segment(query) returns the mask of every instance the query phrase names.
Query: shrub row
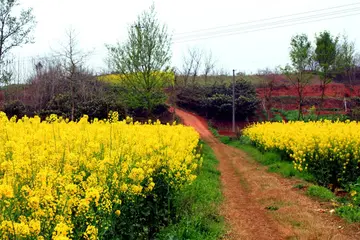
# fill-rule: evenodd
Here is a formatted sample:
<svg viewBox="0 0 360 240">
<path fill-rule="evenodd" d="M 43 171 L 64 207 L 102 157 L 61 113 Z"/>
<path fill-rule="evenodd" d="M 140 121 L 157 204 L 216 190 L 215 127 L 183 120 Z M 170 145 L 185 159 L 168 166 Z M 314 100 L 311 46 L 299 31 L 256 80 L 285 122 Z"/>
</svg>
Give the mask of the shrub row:
<svg viewBox="0 0 360 240">
<path fill-rule="evenodd" d="M 216 84 L 212 85 L 196 85 L 181 87 L 177 95 L 177 105 L 183 108 L 197 113 L 210 119 L 222 120 L 226 120 L 230 121 L 232 118 L 232 86 L 227 84 Z M 237 80 L 235 86 L 235 96 L 236 118 L 238 120 L 243 120 L 253 115 L 259 102 L 257 98 L 255 89 L 250 82 L 243 80 Z"/>
</svg>

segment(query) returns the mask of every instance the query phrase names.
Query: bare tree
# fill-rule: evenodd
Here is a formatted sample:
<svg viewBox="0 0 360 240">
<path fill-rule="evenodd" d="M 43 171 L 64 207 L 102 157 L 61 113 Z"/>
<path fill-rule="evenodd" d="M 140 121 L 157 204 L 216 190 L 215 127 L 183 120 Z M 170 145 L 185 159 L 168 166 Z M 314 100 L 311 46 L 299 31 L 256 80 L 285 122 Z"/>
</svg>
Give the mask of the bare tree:
<svg viewBox="0 0 360 240">
<path fill-rule="evenodd" d="M 81 95 L 83 98 L 86 94 L 85 85 L 83 82 L 86 81 L 87 74 L 84 75 L 85 69 L 85 63 L 90 53 L 84 51 L 80 49 L 78 39 L 78 35 L 72 27 L 66 30 L 67 43 L 61 45 L 61 51 L 56 52 L 56 56 L 60 59 L 65 79 L 66 79 L 69 85 L 69 89 L 71 101 L 71 120 L 74 120 L 74 115 L 76 98 L 80 88 Z"/>
<path fill-rule="evenodd" d="M 270 120 L 270 115 L 273 102 L 272 99 L 273 90 L 274 90 L 276 83 L 277 76 L 279 75 L 279 71 L 277 67 L 273 70 L 266 68 L 267 69 L 260 70 L 258 71 L 258 75 L 259 75 L 261 79 L 261 83 L 263 91 L 263 100 L 262 102 L 263 108 L 267 115 L 267 120 Z"/>
<path fill-rule="evenodd" d="M 212 52 L 211 51 L 209 52 L 205 55 L 204 64 L 204 78 L 205 84 L 206 84 L 208 76 L 214 69 L 215 65 L 215 62 L 213 58 Z"/>
<path fill-rule="evenodd" d="M 183 78 L 185 87 L 188 83 L 189 78 L 191 77 L 193 85 L 195 82 L 196 78 L 199 74 L 201 64 L 203 52 L 197 48 L 189 48 L 186 56 L 183 57 L 183 64 L 181 74 Z"/>
<path fill-rule="evenodd" d="M 60 93 L 67 90 L 62 83 L 64 74 L 60 63 L 57 59 L 53 58 L 43 58 L 38 60 L 33 59 L 33 64 L 36 72 L 34 77 L 30 78 L 29 84 L 31 89 L 32 95 L 32 104 L 35 110 L 39 111 L 45 108 L 47 103 L 55 96 Z"/>
<path fill-rule="evenodd" d="M 203 53 L 202 51 L 197 48 L 194 48 L 189 52 L 190 56 L 194 61 L 194 63 L 192 73 L 192 83 L 194 84 L 196 80 L 196 78 L 199 74 Z"/>
<path fill-rule="evenodd" d="M 187 56 L 183 56 L 183 62 L 182 69 L 183 70 L 179 71 L 183 79 L 183 83 L 185 87 L 188 83 L 188 80 L 191 74 L 193 67 L 194 63 L 194 59 Z"/>
<path fill-rule="evenodd" d="M 353 87 L 353 83 L 355 79 L 356 58 L 355 46 L 355 42 L 350 42 L 347 35 L 343 35 L 341 39 L 341 43 L 338 44 L 338 48 L 337 50 L 338 52 L 336 58 L 336 70 L 339 70 L 344 73 L 347 79 L 350 86 Z"/>
<path fill-rule="evenodd" d="M 229 72 L 223 68 L 218 69 L 213 71 L 213 75 L 215 76 L 216 82 L 217 83 L 221 85 L 223 84 L 228 77 L 229 76 Z"/>
</svg>

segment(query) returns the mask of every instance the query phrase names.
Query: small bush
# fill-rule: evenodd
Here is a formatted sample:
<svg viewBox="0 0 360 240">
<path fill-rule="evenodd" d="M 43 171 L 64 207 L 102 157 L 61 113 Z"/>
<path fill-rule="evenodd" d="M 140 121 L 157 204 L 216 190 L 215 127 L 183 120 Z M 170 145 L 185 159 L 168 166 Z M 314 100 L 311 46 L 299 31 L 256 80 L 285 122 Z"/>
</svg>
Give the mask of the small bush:
<svg viewBox="0 0 360 240">
<path fill-rule="evenodd" d="M 297 110 L 292 110 L 288 111 L 284 111 L 284 115 L 287 121 L 297 121 L 299 116 L 297 115 L 299 115 L 299 111 Z"/>
<path fill-rule="evenodd" d="M 24 103 L 18 100 L 16 100 L 5 104 L 4 109 L 4 111 L 9 118 L 14 117 L 12 116 L 17 116 L 18 118 L 22 118 L 26 113 L 26 107 Z"/>
<path fill-rule="evenodd" d="M 155 106 L 152 113 L 157 116 L 162 114 L 167 111 L 168 111 L 168 106 L 165 104 L 158 104 L 160 105 Z"/>
<path fill-rule="evenodd" d="M 181 107 L 197 113 L 210 119 L 225 120 L 232 120 L 232 89 L 230 85 L 224 84 L 219 84 L 217 85 L 207 85 L 203 86 L 193 85 L 184 87 L 180 87 L 180 91 L 177 95 L 177 104 Z M 250 82 L 242 80 L 236 81 L 235 91 L 236 119 L 239 120 L 244 120 L 248 117 L 253 116 L 259 102 L 255 89 Z"/>
<path fill-rule="evenodd" d="M 227 144 L 231 142 L 231 138 L 228 136 L 221 136 L 220 139 L 221 142 L 225 144 Z"/>
<path fill-rule="evenodd" d="M 332 192 L 328 189 L 324 187 L 320 186 L 313 185 L 308 188 L 307 193 L 310 196 L 315 197 L 321 200 L 325 201 L 329 201 L 335 198 L 335 196 L 333 192 Z"/>
<path fill-rule="evenodd" d="M 119 118 L 124 119 L 126 115 L 125 107 L 115 99 L 109 96 L 103 98 L 97 97 L 87 101 L 82 101 L 78 103 L 74 106 L 74 119 L 80 119 L 84 115 L 88 115 L 89 119 L 91 120 L 95 118 L 102 119 L 107 119 L 109 111 L 115 111 L 119 113 Z M 35 113 L 44 119 L 51 114 L 56 114 L 65 118 L 71 118 L 72 110 L 71 96 L 68 94 L 58 94 L 51 99 L 48 103 L 46 107 Z"/>
<path fill-rule="evenodd" d="M 273 117 L 272 121 L 275 122 L 282 122 L 283 120 L 283 118 L 278 114 L 277 114 Z"/>
<path fill-rule="evenodd" d="M 342 206 L 336 209 L 336 213 L 341 217 L 345 219 L 349 222 L 360 222 L 360 207 L 356 206 L 346 205 L 348 206 Z"/>
</svg>

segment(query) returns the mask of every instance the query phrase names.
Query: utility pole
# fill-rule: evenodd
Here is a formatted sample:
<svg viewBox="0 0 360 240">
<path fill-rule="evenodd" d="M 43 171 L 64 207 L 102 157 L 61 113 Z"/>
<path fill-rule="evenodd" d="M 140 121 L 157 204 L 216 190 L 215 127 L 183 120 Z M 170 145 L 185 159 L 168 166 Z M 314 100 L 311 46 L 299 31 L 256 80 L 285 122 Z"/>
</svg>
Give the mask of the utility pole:
<svg viewBox="0 0 360 240">
<path fill-rule="evenodd" d="M 174 79 L 172 92 L 173 104 L 172 102 L 173 107 L 172 105 L 173 109 L 173 123 L 175 122 L 176 116 L 176 96 L 177 98 L 176 93 L 176 85 L 177 79 L 176 70 L 172 71 L 174 72 Z"/>
<path fill-rule="evenodd" d="M 236 130 L 235 127 L 235 68 L 233 71 L 233 75 L 232 90 L 233 90 L 232 95 L 232 130 L 234 134 Z"/>
</svg>

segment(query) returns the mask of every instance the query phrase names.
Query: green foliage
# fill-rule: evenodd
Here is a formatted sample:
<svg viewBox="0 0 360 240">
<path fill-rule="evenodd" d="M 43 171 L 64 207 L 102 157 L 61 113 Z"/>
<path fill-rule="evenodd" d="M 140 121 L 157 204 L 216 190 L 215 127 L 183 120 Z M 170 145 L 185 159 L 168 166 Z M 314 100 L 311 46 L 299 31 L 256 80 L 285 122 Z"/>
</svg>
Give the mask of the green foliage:
<svg viewBox="0 0 360 240">
<path fill-rule="evenodd" d="M 189 85 L 184 87 L 180 87 L 180 90 L 177 96 L 177 104 L 181 107 L 197 113 L 210 119 L 225 120 L 232 120 L 232 89 L 230 85 L 226 84 L 220 84 L 218 85 Z M 250 82 L 243 80 L 237 80 L 235 87 L 235 96 L 236 118 L 238 120 L 244 120 L 248 117 L 253 115 L 259 102 L 257 98 L 255 89 Z"/>
<path fill-rule="evenodd" d="M 219 138 L 220 136 L 217 130 L 213 127 L 212 126 L 210 122 L 208 122 L 208 127 L 210 131 L 215 137 Z"/>
<path fill-rule="evenodd" d="M 85 114 L 89 116 L 89 119 L 95 119 L 93 118 L 103 119 L 107 119 L 109 111 L 115 111 L 119 113 L 120 120 L 126 118 L 126 112 L 124 106 L 115 99 L 114 96 L 109 95 L 105 97 L 98 96 L 90 100 L 78 102 L 74 110 L 74 118 L 79 119 Z M 56 114 L 62 116 L 66 118 L 70 118 L 72 110 L 71 107 L 71 96 L 68 94 L 58 94 L 51 99 L 45 108 L 36 113 L 43 119 L 51 114 Z"/>
<path fill-rule="evenodd" d="M 348 37 L 347 35 L 343 35 L 341 44 L 339 44 L 338 48 L 338 52 L 336 58 L 336 68 L 340 71 L 344 72 L 349 78 L 351 84 L 351 78 L 349 73 L 355 69 L 356 65 L 356 60 L 355 43 L 353 42 L 349 42 Z"/>
<path fill-rule="evenodd" d="M 270 119 L 270 121 L 275 122 L 282 122 L 284 120 L 282 116 L 280 115 L 285 113 L 283 112 L 285 111 L 279 110 L 281 109 L 271 108 L 271 111 L 273 115 L 273 118 Z"/>
<path fill-rule="evenodd" d="M 31 34 L 35 27 L 36 23 L 34 15 L 32 13 L 32 8 L 26 9 L 27 10 L 22 9 L 19 11 L 18 7 L 20 4 L 18 0 L 0 0 L 0 30 L 0 64 L 2 63 L 8 53 L 15 47 L 32 42 L 32 38 Z"/>
<path fill-rule="evenodd" d="M 342 206 L 336 209 L 336 213 L 341 217 L 345 219 L 349 222 L 360 222 L 360 207 L 356 206 L 346 205 L 347 206 Z"/>
<path fill-rule="evenodd" d="M 207 110 L 206 101 L 206 96 L 210 94 L 211 87 L 207 86 L 202 86 L 194 85 L 196 86 L 188 87 L 180 87 L 179 92 L 176 97 L 176 101 L 177 105 L 185 109 L 196 112 L 196 113 L 207 116 L 206 115 L 206 108 Z"/>
<path fill-rule="evenodd" d="M 282 116 L 279 114 L 275 114 L 273 118 L 272 117 L 271 121 L 276 122 L 282 122 L 283 120 Z"/>
<path fill-rule="evenodd" d="M 239 141 L 236 141 L 240 144 L 245 145 L 251 145 L 251 143 L 252 143 L 250 138 L 248 136 L 242 135 L 241 135 L 239 139 Z M 234 144 L 234 142 L 231 143 Z"/>
<path fill-rule="evenodd" d="M 360 207 L 360 176 L 355 183 L 349 184 L 349 187 L 348 187 L 351 199 L 352 202 L 355 206 Z"/>
<path fill-rule="evenodd" d="M 267 165 L 269 165 L 279 162 L 279 159 L 281 159 L 280 155 L 276 153 L 272 152 L 265 152 L 263 155 L 263 159 L 262 164 Z"/>
<path fill-rule="evenodd" d="M 301 183 L 294 185 L 293 187 L 297 189 L 304 189 L 305 187 L 305 185 Z"/>
<path fill-rule="evenodd" d="M 186 187 L 180 194 L 175 197 L 174 202 L 174 207 L 176 214 L 175 221 L 167 227 L 161 230 L 159 234 L 155 237 L 158 239 L 197 239 L 202 240 L 209 239 L 219 239 L 224 233 L 224 222 L 222 218 L 219 214 L 219 205 L 222 200 L 220 177 L 220 173 L 216 168 L 218 162 L 213 152 L 209 146 L 205 144 L 203 147 L 203 156 L 204 160 L 202 169 L 197 179 L 191 185 Z"/>
<path fill-rule="evenodd" d="M 316 112 L 312 110 L 311 109 L 310 114 L 304 115 L 302 119 L 300 121 L 306 121 L 304 122 L 313 121 L 322 121 L 324 120 L 339 121 L 343 122 L 349 119 L 349 116 L 342 114 L 338 113 L 322 115 L 317 116 L 315 113 Z M 299 121 L 298 119 L 298 110 L 291 110 L 285 111 L 287 110 L 276 109 L 274 108 L 270 110 L 274 113 L 274 116 L 272 120 L 272 121 L 281 122 L 282 120 L 281 114 L 283 115 L 286 121 Z"/>
<path fill-rule="evenodd" d="M 103 236 L 104 239 L 116 239 L 120 237 L 120 239 L 153 239 L 155 235 L 159 232 L 161 228 L 168 225 L 174 217 L 174 198 L 176 194 L 176 191 L 170 187 L 162 177 L 158 177 L 157 179 L 154 179 L 155 187 L 150 195 L 145 198 L 141 196 L 139 196 L 134 199 L 124 200 L 120 206 L 121 216 L 118 221 L 115 220 L 111 227 Z M 126 199 L 125 195 L 123 199 Z M 162 175 L 160 174 L 155 176 Z"/>
<path fill-rule="evenodd" d="M 310 64 L 311 58 L 311 43 L 308 38 L 309 37 L 305 34 L 302 34 L 292 37 L 290 45 L 291 45 L 290 50 L 290 58 L 292 62 L 293 67 L 295 68 L 297 73 L 302 74 L 307 68 Z M 301 75 L 298 80 L 300 81 L 298 82 L 302 82 L 306 79 L 301 78 Z M 309 81 L 308 77 L 305 81 Z"/>
<path fill-rule="evenodd" d="M 323 201 L 329 201 L 336 198 L 335 197 L 335 196 L 333 192 L 332 192 L 328 189 L 324 187 L 320 186 L 312 185 L 307 190 L 307 195 L 312 196 L 310 197 L 315 197 Z"/>
<path fill-rule="evenodd" d="M 349 119 L 350 118 L 346 115 L 342 114 L 329 114 L 327 115 L 320 115 L 319 118 L 321 120 L 325 120 L 338 121 L 343 122 Z"/>
<path fill-rule="evenodd" d="M 333 37 L 328 31 L 324 31 L 319 34 L 316 38 L 316 45 L 314 58 L 315 60 L 319 64 L 319 68 L 318 71 L 322 80 L 324 81 L 324 84 L 331 82 L 331 77 L 330 79 L 329 71 L 332 70 L 335 66 L 336 59 L 337 55 L 337 49 L 338 37 Z"/>
<path fill-rule="evenodd" d="M 276 211 L 280 208 L 276 206 L 274 206 L 270 205 L 272 206 L 268 206 L 264 209 L 266 209 L 270 211 Z"/>
<path fill-rule="evenodd" d="M 237 141 L 230 141 L 229 145 L 240 149 L 247 153 L 251 157 L 255 160 L 263 165 L 268 166 L 268 171 L 271 172 L 278 173 L 285 177 L 294 177 L 308 181 L 313 182 L 314 178 L 310 173 L 306 172 L 300 172 L 295 170 L 293 164 L 285 158 L 284 154 L 277 152 L 262 152 L 255 147 L 249 144 L 250 140 L 246 137 L 242 137 Z"/>
<path fill-rule="evenodd" d="M 223 136 L 219 134 L 217 130 L 213 127 L 212 128 L 211 122 L 208 122 L 208 126 L 211 133 L 222 142 L 222 143 L 227 144 L 231 142 L 231 138 L 228 136 Z"/>
<path fill-rule="evenodd" d="M 0 84 L 8 85 L 11 81 L 13 76 L 13 72 L 7 70 L 3 70 L 0 74 Z M 1 65 L 1 59 L 0 61 L 0 67 Z"/>
<path fill-rule="evenodd" d="M 284 111 L 283 114 L 285 117 L 287 121 L 295 121 L 299 119 L 298 117 L 299 115 L 298 110 L 292 110 L 288 111 Z"/>
<path fill-rule="evenodd" d="M 312 77 L 311 72 L 310 74 L 306 71 L 310 68 L 312 57 L 312 48 L 311 43 L 308 38 L 306 34 L 295 35 L 291 40 L 290 46 L 290 58 L 292 63 L 292 67 L 288 65 L 283 69 L 283 73 L 291 83 L 296 89 L 298 94 L 298 108 L 297 115 L 296 119 L 298 120 L 302 119 L 303 112 L 302 110 L 304 103 L 304 91 L 305 87 L 309 84 Z"/>
<path fill-rule="evenodd" d="M 27 112 L 27 108 L 25 105 L 25 104 L 18 100 L 13 101 L 9 102 L 4 105 L 4 111 L 8 117 L 17 116 L 18 118 L 22 118 L 26 113 Z"/>
<path fill-rule="evenodd" d="M 113 71 L 121 74 L 122 84 L 126 89 L 126 95 L 127 105 L 131 108 L 145 108 L 150 114 L 155 106 L 166 102 L 166 95 L 162 89 L 174 80 L 169 78 L 169 66 L 171 58 L 171 38 L 167 31 L 167 27 L 159 23 L 157 18 L 154 6 L 152 6 L 149 11 L 144 11 L 128 30 L 128 40 L 123 43 L 117 43 L 115 46 L 107 45 L 109 56 L 109 64 Z"/>
<path fill-rule="evenodd" d="M 269 172 L 273 172 L 278 173 L 284 177 L 292 177 L 296 176 L 297 171 L 294 169 L 293 165 L 286 162 L 278 162 L 269 166 L 268 170 Z"/>
<path fill-rule="evenodd" d="M 346 185 L 352 182 L 356 181 L 359 175 L 359 172 L 357 168 L 357 162 L 351 161 L 346 165 L 346 175 L 345 173 L 343 164 L 339 161 L 335 159 L 333 161 L 329 161 L 328 157 L 322 157 L 324 158 L 319 158 L 314 161 L 310 161 L 308 167 L 308 171 L 312 173 L 316 181 L 319 185 L 327 187 L 331 184 L 333 188 L 338 187 L 346 187 Z"/>
<path fill-rule="evenodd" d="M 225 144 L 229 144 L 231 142 L 231 138 L 228 136 L 221 136 L 220 138 L 220 142 L 221 142 Z"/>
</svg>

